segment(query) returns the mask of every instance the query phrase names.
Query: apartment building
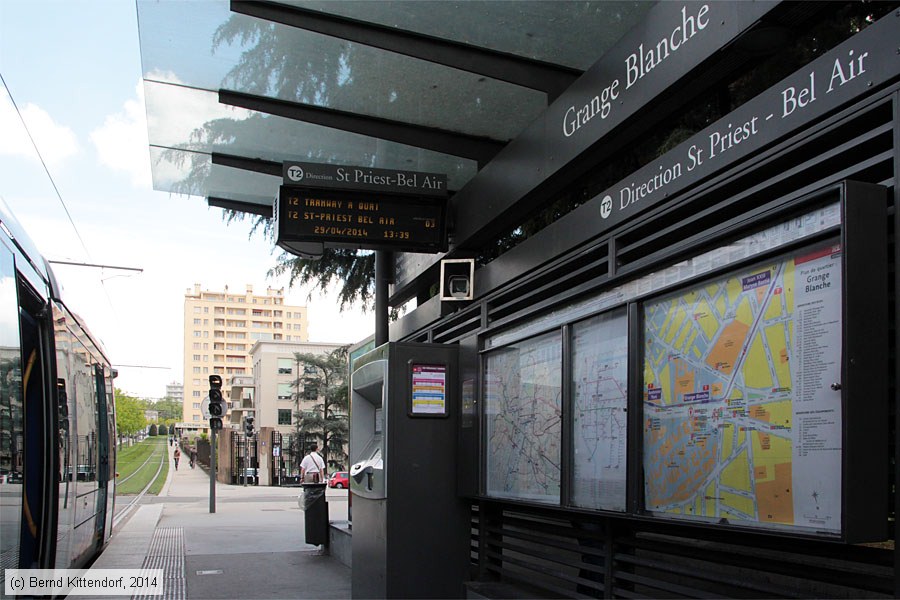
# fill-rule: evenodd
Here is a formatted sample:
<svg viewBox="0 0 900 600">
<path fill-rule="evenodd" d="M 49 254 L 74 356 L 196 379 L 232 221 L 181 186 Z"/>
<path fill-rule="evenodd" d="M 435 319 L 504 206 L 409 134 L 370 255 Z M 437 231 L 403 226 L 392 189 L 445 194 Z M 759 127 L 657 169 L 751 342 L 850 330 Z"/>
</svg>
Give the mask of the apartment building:
<svg viewBox="0 0 900 600">
<path fill-rule="evenodd" d="M 271 428 L 285 435 L 293 434 L 295 425 L 293 414 L 295 408 L 293 397 L 298 377 L 303 377 L 303 373 L 298 374 L 295 354 L 300 353 L 325 355 L 339 348 L 342 344 L 319 342 L 277 342 L 259 341 L 253 345 L 250 351 L 252 359 L 252 376 L 247 383 L 252 385 L 255 399 L 242 405 L 254 409 L 257 428 Z M 312 396 L 301 402 L 301 408 L 310 407 L 318 402 L 318 396 Z M 247 400 L 249 389 L 241 396 Z"/>
<path fill-rule="evenodd" d="M 217 291 L 202 290 L 200 284 L 196 284 L 186 291 L 184 302 L 184 381 L 183 418 L 185 422 L 199 425 L 201 430 L 207 427 L 201 411 L 201 403 L 208 394 L 208 377 L 212 374 L 221 375 L 223 382 L 223 393 L 226 398 L 233 398 L 229 387 L 233 378 L 252 375 L 250 350 L 254 343 L 261 341 L 287 342 L 308 340 L 308 319 L 306 306 L 293 306 L 284 304 L 284 289 L 267 288 L 266 294 L 255 294 L 251 284 L 239 291 L 227 287 Z"/>
<path fill-rule="evenodd" d="M 183 403 L 184 399 L 184 386 L 180 383 L 174 381 L 166 385 L 166 391 L 165 398 Z"/>
</svg>

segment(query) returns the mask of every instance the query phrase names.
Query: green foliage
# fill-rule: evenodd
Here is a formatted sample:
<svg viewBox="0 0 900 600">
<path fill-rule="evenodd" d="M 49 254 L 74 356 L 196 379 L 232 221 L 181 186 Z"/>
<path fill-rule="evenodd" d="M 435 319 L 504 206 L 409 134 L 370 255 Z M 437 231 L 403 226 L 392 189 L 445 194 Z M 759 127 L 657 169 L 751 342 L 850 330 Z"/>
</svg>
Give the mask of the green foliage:
<svg viewBox="0 0 900 600">
<path fill-rule="evenodd" d="M 327 249 L 319 260 L 314 260 L 299 258 L 287 253 L 282 253 L 277 259 L 277 264 L 267 273 L 271 277 L 276 277 L 286 273 L 289 274 L 289 286 L 311 284 L 311 294 L 316 288 L 324 292 L 334 283 L 343 283 L 339 293 L 340 309 L 359 303 L 365 308 L 373 306 L 374 300 L 374 254 L 370 252 L 365 253 L 346 249 Z"/>
<path fill-rule="evenodd" d="M 183 406 L 181 402 L 170 398 L 165 398 L 154 403 L 151 408 L 159 412 L 159 421 L 168 424 L 181 421 L 183 414 Z"/>
<path fill-rule="evenodd" d="M 169 431 L 165 424 L 161 424 L 158 429 L 157 435 L 162 436 L 167 436 L 169 432 Z"/>
<path fill-rule="evenodd" d="M 156 424 L 151 424 L 148 434 L 150 436 L 154 436 L 154 437 L 158 435 L 158 429 Z"/>
<path fill-rule="evenodd" d="M 115 391 L 116 413 L 116 424 L 118 436 L 132 436 L 143 429 L 147 423 L 144 413 L 144 402 L 137 398 L 124 393 L 116 387 Z"/>
<path fill-rule="evenodd" d="M 348 458 L 344 450 L 348 440 L 349 429 L 348 360 L 348 347 L 344 346 L 324 355 L 296 352 L 297 376 L 294 385 L 296 440 L 316 441 L 327 464 L 345 464 Z M 298 460 L 309 449 L 298 446 L 290 449 Z"/>
</svg>

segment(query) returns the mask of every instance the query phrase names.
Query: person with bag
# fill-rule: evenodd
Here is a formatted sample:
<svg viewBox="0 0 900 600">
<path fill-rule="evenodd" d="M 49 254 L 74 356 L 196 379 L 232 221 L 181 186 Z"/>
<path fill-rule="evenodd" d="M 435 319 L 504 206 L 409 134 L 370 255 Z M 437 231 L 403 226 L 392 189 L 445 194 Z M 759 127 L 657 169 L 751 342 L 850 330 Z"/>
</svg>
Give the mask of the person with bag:
<svg viewBox="0 0 900 600">
<path fill-rule="evenodd" d="M 176 446 L 173 454 L 175 470 L 177 471 L 178 469 L 179 461 L 181 456 L 181 452 L 179 448 Z"/>
<path fill-rule="evenodd" d="M 312 449 L 303 459 L 300 466 L 302 483 L 317 483 L 324 482 L 325 467 L 323 458 L 318 454 L 316 445 L 313 445 Z"/>
</svg>

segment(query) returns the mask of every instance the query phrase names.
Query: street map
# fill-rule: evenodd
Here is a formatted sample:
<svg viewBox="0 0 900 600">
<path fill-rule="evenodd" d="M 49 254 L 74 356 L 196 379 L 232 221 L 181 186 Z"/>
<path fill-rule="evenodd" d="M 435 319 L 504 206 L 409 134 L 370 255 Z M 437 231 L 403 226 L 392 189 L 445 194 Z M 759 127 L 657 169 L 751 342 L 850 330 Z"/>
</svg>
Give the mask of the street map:
<svg viewBox="0 0 900 600">
<path fill-rule="evenodd" d="M 559 333 L 555 333 L 519 343 L 514 346 L 488 355 L 486 359 L 485 376 L 486 421 L 488 445 L 487 474 L 487 492 L 494 496 L 558 503 L 560 491 L 561 433 L 561 342 Z"/>
<path fill-rule="evenodd" d="M 645 304 L 644 322 L 643 441 L 645 503 L 648 511 L 680 517 L 746 525 L 812 529 L 828 533 L 840 532 L 842 423 L 841 394 L 830 385 L 841 380 L 841 246 L 829 245 L 805 250 L 795 256 L 735 273 Z"/>
</svg>

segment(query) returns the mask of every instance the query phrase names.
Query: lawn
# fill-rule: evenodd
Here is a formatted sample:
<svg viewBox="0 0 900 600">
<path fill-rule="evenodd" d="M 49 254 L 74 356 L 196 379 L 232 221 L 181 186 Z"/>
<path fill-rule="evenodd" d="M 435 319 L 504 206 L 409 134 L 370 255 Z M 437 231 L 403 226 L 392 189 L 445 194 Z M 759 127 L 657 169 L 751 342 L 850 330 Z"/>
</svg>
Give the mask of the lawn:
<svg viewBox="0 0 900 600">
<path fill-rule="evenodd" d="M 149 437 L 135 445 L 121 448 L 118 453 L 116 470 L 119 474 L 117 481 L 117 495 L 137 494 L 147 486 L 155 476 L 159 467 L 161 458 L 166 456 L 167 448 L 167 440 L 166 436 Z M 168 458 L 162 460 L 163 467 L 147 493 L 158 494 L 165 482 L 168 470 Z"/>
</svg>

